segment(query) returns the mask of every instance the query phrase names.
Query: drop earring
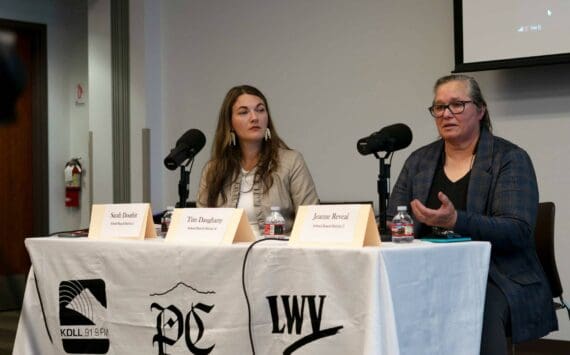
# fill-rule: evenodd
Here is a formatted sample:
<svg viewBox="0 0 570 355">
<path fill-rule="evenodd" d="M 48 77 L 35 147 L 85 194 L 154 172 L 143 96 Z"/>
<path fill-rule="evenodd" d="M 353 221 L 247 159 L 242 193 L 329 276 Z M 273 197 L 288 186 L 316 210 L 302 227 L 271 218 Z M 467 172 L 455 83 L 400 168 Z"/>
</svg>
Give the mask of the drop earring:
<svg viewBox="0 0 570 355">
<path fill-rule="evenodd" d="M 266 128 L 265 134 L 264 139 L 265 137 L 265 141 L 267 141 L 271 139 L 271 133 L 269 128 Z"/>
<path fill-rule="evenodd" d="M 234 132 L 232 131 L 230 131 L 230 142 L 232 146 L 236 146 L 236 137 Z"/>
</svg>

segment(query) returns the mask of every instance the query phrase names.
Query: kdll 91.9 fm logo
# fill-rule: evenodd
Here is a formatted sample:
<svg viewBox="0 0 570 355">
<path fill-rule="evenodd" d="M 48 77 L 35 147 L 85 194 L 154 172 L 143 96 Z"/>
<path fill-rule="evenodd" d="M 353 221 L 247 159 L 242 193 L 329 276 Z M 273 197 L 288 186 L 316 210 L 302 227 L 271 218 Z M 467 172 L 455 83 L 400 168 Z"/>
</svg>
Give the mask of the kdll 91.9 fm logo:
<svg viewBox="0 0 570 355">
<path fill-rule="evenodd" d="M 100 279 L 91 279 L 87 280 L 74 280 L 62 281 L 59 286 L 59 297 L 60 335 L 63 347 L 66 352 L 72 354 L 103 354 L 107 353 L 109 349 L 108 328 L 103 326 L 107 313 L 107 304 L 104 281 Z"/>
</svg>

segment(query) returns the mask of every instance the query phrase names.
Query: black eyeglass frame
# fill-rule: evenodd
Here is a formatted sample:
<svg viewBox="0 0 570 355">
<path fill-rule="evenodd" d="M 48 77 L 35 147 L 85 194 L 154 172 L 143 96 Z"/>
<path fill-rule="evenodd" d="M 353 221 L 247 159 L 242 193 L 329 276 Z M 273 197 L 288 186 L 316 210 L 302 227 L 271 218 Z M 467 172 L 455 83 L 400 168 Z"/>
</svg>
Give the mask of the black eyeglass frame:
<svg viewBox="0 0 570 355">
<path fill-rule="evenodd" d="M 430 113 L 434 118 L 438 118 L 442 117 L 445 112 L 446 109 L 450 109 L 448 110 L 453 114 L 458 114 L 463 113 L 465 109 L 465 105 L 468 103 L 472 103 L 476 105 L 473 100 L 458 100 L 460 101 L 455 101 L 448 103 L 450 104 L 445 105 L 437 104 L 439 105 L 433 104 L 431 106 L 427 108 Z M 435 106 L 439 106 L 443 108 L 442 112 L 438 115 L 434 112 L 434 108 Z M 458 105 L 456 104 L 461 104 L 461 105 L 459 110 L 454 110 L 450 107 L 453 105 Z"/>
</svg>

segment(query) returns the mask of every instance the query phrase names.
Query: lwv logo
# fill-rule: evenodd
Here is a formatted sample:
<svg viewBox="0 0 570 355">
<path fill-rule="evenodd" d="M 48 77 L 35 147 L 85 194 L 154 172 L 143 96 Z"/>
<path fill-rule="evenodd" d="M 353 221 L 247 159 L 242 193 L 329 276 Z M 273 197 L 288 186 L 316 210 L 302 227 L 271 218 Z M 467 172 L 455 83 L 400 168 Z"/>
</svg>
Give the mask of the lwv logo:
<svg viewBox="0 0 570 355">
<path fill-rule="evenodd" d="M 304 336 L 293 343 L 286 348 L 283 353 L 284 355 L 292 353 L 301 347 L 319 339 L 334 335 L 344 326 L 338 326 L 325 329 L 321 329 L 321 325 L 324 303 L 326 295 L 319 295 L 317 300 L 317 295 L 282 295 L 266 296 L 268 301 L 272 319 L 272 333 L 277 334 L 302 334 L 303 323 L 308 314 L 311 326 L 311 333 Z M 279 313 L 280 303 L 286 319 L 279 319 Z"/>
</svg>

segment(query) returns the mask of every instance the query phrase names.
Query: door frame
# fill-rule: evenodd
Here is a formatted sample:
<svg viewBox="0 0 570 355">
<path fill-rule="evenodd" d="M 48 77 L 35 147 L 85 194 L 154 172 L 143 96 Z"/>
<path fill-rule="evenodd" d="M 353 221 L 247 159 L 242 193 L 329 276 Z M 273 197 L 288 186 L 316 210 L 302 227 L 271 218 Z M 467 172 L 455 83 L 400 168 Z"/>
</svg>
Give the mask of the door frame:
<svg viewBox="0 0 570 355">
<path fill-rule="evenodd" d="M 48 146 L 47 62 L 47 25 L 6 19 L 0 19 L 0 27 L 20 33 L 25 32 L 31 39 L 31 50 L 32 68 L 29 80 L 31 87 L 31 100 L 32 108 L 31 112 L 32 128 L 32 179 L 33 183 L 32 190 L 33 215 L 32 220 L 33 237 L 46 236 L 49 232 L 49 197 Z M 0 310 L 20 308 L 26 281 L 26 274 L 13 274 L 0 277 Z"/>
</svg>

